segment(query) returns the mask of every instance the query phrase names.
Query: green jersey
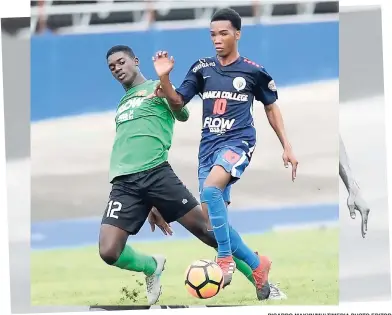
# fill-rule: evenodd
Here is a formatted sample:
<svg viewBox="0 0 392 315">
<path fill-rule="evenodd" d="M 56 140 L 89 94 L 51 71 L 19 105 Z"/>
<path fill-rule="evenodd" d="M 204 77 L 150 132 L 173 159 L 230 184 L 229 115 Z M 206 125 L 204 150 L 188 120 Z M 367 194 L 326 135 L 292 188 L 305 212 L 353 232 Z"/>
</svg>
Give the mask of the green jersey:
<svg viewBox="0 0 392 315">
<path fill-rule="evenodd" d="M 146 97 L 153 93 L 159 81 L 148 80 L 143 83 L 128 90 L 119 103 L 115 117 L 116 129 L 116 134 L 111 154 L 109 178 L 110 182 L 116 177 L 123 175 L 132 174 L 153 168 L 168 160 L 168 154 L 172 141 L 174 125 L 176 116 L 180 120 L 187 120 L 189 113 L 185 106 L 180 113 L 173 113 L 166 99 L 156 97 L 147 99 Z"/>
</svg>

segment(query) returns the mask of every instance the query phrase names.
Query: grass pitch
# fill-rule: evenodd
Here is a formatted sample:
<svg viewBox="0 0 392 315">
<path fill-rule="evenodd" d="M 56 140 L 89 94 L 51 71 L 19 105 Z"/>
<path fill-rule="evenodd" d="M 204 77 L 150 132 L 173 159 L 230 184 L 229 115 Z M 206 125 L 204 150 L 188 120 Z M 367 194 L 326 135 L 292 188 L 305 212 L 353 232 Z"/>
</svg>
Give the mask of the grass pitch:
<svg viewBox="0 0 392 315">
<path fill-rule="evenodd" d="M 328 305 L 339 304 L 339 229 L 326 229 L 268 233 L 263 235 L 244 236 L 244 240 L 252 248 L 270 256 L 273 262 L 270 277 L 272 283 L 280 282 L 280 287 L 288 296 L 288 300 L 260 302 L 256 299 L 254 286 L 239 272 L 235 272 L 232 284 L 213 298 L 206 300 L 199 300 L 188 294 L 184 286 L 184 273 L 187 267 L 192 261 L 204 258 L 214 259 L 216 252 L 197 240 L 166 241 L 151 243 L 140 243 L 133 245 L 134 248 L 145 253 L 166 255 L 167 259 L 166 267 L 162 276 L 163 292 L 158 305 L 237 305 L 274 304 L 297 305 Z M 41 251 L 34 251 L 31 255 L 31 297 L 33 305 L 146 305 L 145 288 L 143 275 L 108 266 L 100 259 L 97 246 L 76 249 Z"/>
</svg>

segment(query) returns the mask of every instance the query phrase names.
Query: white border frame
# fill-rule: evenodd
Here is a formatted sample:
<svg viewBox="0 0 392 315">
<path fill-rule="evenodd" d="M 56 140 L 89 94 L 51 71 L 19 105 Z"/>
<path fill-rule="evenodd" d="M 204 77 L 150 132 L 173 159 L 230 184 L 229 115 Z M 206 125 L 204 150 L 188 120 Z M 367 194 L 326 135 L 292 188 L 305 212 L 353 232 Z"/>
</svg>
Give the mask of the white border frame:
<svg viewBox="0 0 392 315">
<path fill-rule="evenodd" d="M 0 222 L 0 250 L 1 254 L 0 265 L 0 291 L 1 295 L 0 310 L 0 314 L 10 314 L 10 293 L 8 239 L 8 227 L 7 212 L 3 209 L 7 209 L 5 156 L 4 129 L 3 95 L 2 86 L 2 76 L 0 76 L 0 202 L 0 206 L 3 210 Z M 289 306 L 285 307 L 263 306 L 259 306 L 232 308 L 204 308 L 202 313 L 216 315 L 222 312 L 226 315 L 237 314 L 243 310 L 249 314 L 285 313 L 293 314 L 297 312 L 343 312 L 347 313 L 356 312 L 364 313 L 389 312 L 392 308 L 392 302 L 374 302 L 372 303 L 347 303 L 332 307 L 320 306 Z M 340 1 L 340 6 L 377 5 L 382 5 L 383 43 L 385 100 L 386 108 L 386 121 L 387 143 L 387 153 L 388 161 L 392 156 L 392 137 L 391 133 L 392 113 L 392 65 L 391 36 L 387 36 L 387 30 L 391 29 L 392 4 L 390 0 L 379 1 L 373 0 L 364 1 L 346 0 Z M 25 0 L 14 0 L 12 1 L 0 1 L 0 17 L 15 17 L 30 16 L 30 2 Z M 392 196 L 392 171 L 390 167 L 388 169 L 388 187 L 389 196 Z M 113 314 L 146 314 L 142 311 L 118 311 Z M 181 314 L 185 309 L 178 309 L 176 310 L 166 310 L 164 314 Z M 188 315 L 194 314 L 200 315 L 200 309 L 196 308 L 186 310 Z M 156 314 L 162 310 L 150 310 L 148 314 Z M 390 226 L 392 226 L 392 215 L 389 216 Z M 88 315 L 89 313 L 83 312 L 79 315 Z M 1 42 L 0 40 L 0 61 L 1 59 Z M 2 65 L 0 62 L 0 73 L 2 70 Z"/>
</svg>

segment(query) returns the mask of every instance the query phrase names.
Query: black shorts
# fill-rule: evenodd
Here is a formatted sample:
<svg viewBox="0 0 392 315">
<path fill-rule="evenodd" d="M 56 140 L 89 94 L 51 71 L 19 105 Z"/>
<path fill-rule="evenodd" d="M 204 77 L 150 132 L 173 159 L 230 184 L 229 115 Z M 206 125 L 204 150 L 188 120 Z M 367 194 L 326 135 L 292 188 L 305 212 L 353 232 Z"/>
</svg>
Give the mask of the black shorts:
<svg viewBox="0 0 392 315">
<path fill-rule="evenodd" d="M 164 163 L 152 169 L 134 174 L 119 176 L 112 181 L 112 190 L 109 197 L 109 201 L 102 219 L 102 224 L 107 224 L 115 226 L 124 230 L 133 235 L 137 234 L 145 222 L 152 207 L 156 207 L 163 217 L 166 222 L 170 223 L 179 219 L 199 204 L 197 200 L 176 175 L 168 162 Z"/>
</svg>

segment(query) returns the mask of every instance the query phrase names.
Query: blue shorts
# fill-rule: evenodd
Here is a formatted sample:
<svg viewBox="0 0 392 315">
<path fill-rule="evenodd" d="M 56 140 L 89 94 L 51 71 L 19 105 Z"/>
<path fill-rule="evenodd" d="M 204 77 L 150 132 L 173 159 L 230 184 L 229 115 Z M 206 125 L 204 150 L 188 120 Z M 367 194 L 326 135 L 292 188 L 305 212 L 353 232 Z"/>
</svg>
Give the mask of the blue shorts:
<svg viewBox="0 0 392 315">
<path fill-rule="evenodd" d="M 219 150 L 213 154 L 208 158 L 199 164 L 198 170 L 199 190 L 200 196 L 203 188 L 204 183 L 214 165 L 218 165 L 223 167 L 232 176 L 231 180 L 223 192 L 224 201 L 230 203 L 230 193 L 231 187 L 241 176 L 244 172 L 246 168 L 249 164 L 249 159 L 245 151 L 236 147 L 229 146 L 223 148 Z M 201 197 L 201 202 L 205 202 L 204 201 Z"/>
</svg>

